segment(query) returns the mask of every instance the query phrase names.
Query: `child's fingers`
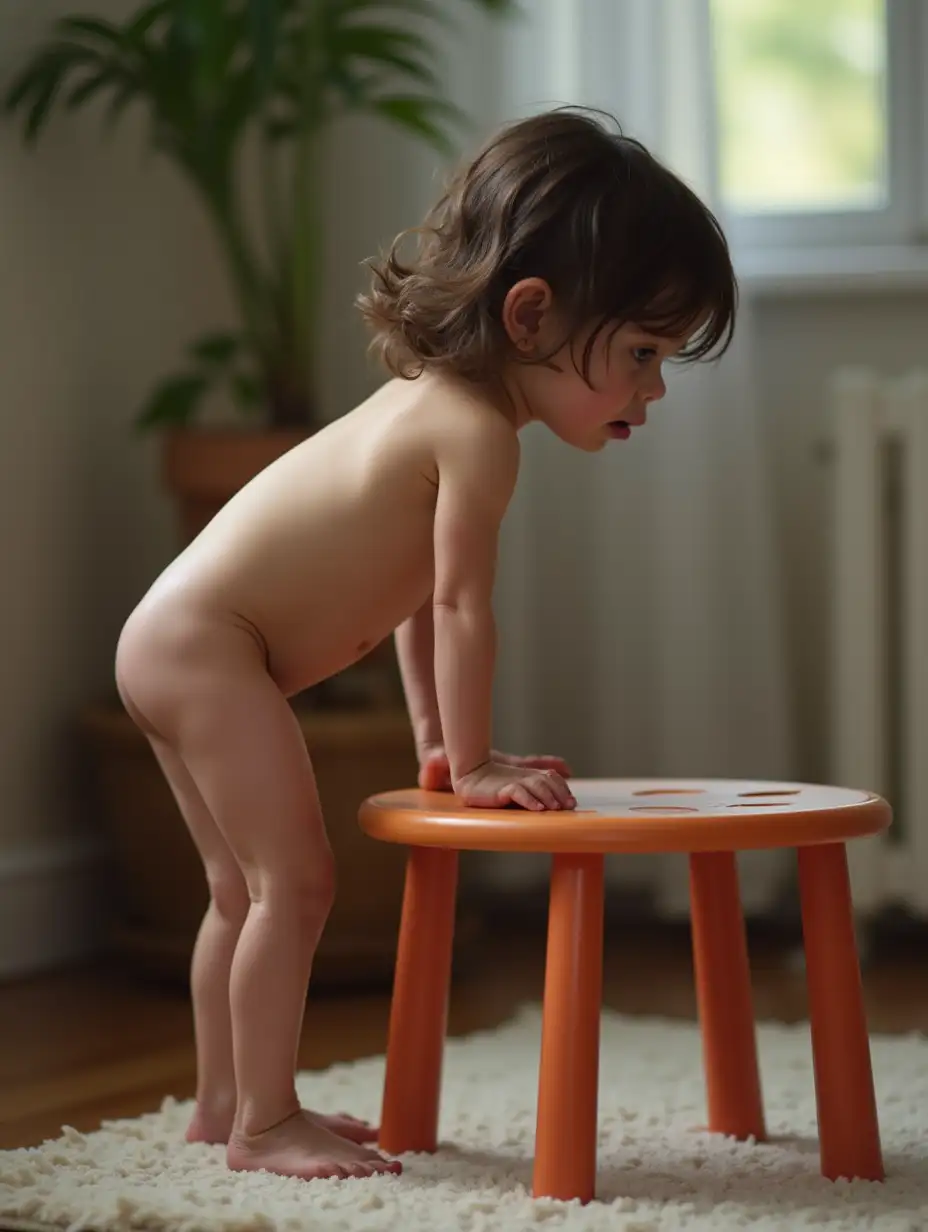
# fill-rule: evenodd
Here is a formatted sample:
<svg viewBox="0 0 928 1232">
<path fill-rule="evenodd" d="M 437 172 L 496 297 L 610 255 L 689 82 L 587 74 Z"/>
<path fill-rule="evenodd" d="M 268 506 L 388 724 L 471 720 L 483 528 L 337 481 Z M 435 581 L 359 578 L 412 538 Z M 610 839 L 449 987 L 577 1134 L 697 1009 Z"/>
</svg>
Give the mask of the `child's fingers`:
<svg viewBox="0 0 928 1232">
<path fill-rule="evenodd" d="M 510 802 L 534 811 L 545 810 L 561 811 L 573 808 L 576 802 L 565 783 L 554 772 L 543 772 L 501 787 L 498 794 L 500 806 Z"/>
<path fill-rule="evenodd" d="M 542 773 L 537 776 L 533 776 L 526 784 L 531 793 L 539 800 L 546 809 L 558 810 L 562 807 L 552 780 Z"/>
<path fill-rule="evenodd" d="M 500 790 L 501 804 L 511 802 L 517 804 L 526 810 L 539 811 L 544 808 L 543 803 L 536 798 L 524 783 L 517 783 Z"/>
<path fill-rule="evenodd" d="M 560 810 L 572 808 L 576 802 L 567 784 L 558 772 L 552 769 L 547 769 L 540 772 L 537 777 L 533 776 L 529 781 L 530 786 L 535 795 L 545 803 L 546 807 Z"/>
<path fill-rule="evenodd" d="M 554 779 L 559 800 L 559 807 L 569 810 L 575 808 L 577 803 L 576 799 L 571 791 L 569 786 L 559 774 Z"/>
<path fill-rule="evenodd" d="M 557 807 L 561 809 L 571 809 L 576 806 L 576 801 L 568 785 L 558 772 L 549 772 L 548 777 L 548 782 L 555 794 L 557 799 Z"/>
</svg>

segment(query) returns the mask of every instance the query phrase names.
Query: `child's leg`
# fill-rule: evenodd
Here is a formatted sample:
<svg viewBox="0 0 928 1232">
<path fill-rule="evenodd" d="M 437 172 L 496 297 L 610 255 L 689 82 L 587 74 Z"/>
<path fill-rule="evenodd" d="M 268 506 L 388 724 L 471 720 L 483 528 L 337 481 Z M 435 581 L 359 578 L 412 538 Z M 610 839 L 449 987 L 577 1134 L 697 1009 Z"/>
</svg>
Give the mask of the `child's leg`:
<svg viewBox="0 0 928 1232">
<path fill-rule="evenodd" d="M 233 1059 L 229 990 L 230 972 L 236 946 L 251 903 L 243 873 L 179 756 L 160 737 L 148 737 L 204 864 L 211 899 L 198 934 L 191 967 L 191 987 L 197 1055 L 196 1111 L 187 1132 L 188 1141 L 227 1143 L 236 1107 L 236 1088 Z"/>
<path fill-rule="evenodd" d="M 230 974 L 237 942 L 251 904 L 246 881 L 234 855 L 209 812 L 191 776 L 179 757 L 163 739 L 149 732 L 149 740 L 202 860 L 210 892 L 210 902 L 199 931 L 191 968 L 191 986 L 197 1054 L 197 1080 L 196 1109 L 187 1133 L 187 1141 L 228 1143 L 236 1108 L 236 1085 L 234 1069 L 230 999 Z M 375 1141 L 378 1130 L 347 1114 L 326 1115 L 312 1113 L 316 1120 L 332 1131 L 354 1142 Z"/>
<path fill-rule="evenodd" d="M 178 753 L 245 876 L 251 903 L 231 962 L 230 997 L 237 1108 L 228 1150 L 229 1166 L 306 1177 L 360 1175 L 400 1168 L 369 1150 L 341 1138 L 299 1108 L 294 1081 L 297 1050 L 313 957 L 330 907 L 334 886 L 332 854 L 325 831 L 313 772 L 296 716 L 268 675 L 256 667 L 235 662 L 199 681 L 170 731 Z"/>
</svg>

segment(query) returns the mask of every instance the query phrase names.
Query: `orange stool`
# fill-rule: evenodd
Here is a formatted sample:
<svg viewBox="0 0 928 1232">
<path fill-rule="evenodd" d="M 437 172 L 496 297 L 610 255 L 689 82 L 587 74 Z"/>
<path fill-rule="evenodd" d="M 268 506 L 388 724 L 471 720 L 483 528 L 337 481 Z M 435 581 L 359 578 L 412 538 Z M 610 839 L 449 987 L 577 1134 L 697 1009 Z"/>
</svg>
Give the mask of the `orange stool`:
<svg viewBox="0 0 928 1232">
<path fill-rule="evenodd" d="M 389 1029 L 380 1144 L 388 1153 L 437 1150 L 440 1094 L 460 850 L 543 852 L 553 854 L 533 1181 L 534 1196 L 590 1201 L 595 1195 L 605 853 L 689 853 L 693 947 L 710 1130 L 743 1139 L 766 1137 L 757 1057 L 750 974 L 736 863 L 739 849 L 797 848 L 822 1175 L 882 1181 L 884 1174 L 844 842 L 884 830 L 891 823 L 891 808 L 879 795 L 809 784 L 712 780 L 572 780 L 575 812 L 467 809 L 451 794 L 398 790 L 369 798 L 360 809 L 361 826 L 371 837 L 410 847 Z"/>
</svg>

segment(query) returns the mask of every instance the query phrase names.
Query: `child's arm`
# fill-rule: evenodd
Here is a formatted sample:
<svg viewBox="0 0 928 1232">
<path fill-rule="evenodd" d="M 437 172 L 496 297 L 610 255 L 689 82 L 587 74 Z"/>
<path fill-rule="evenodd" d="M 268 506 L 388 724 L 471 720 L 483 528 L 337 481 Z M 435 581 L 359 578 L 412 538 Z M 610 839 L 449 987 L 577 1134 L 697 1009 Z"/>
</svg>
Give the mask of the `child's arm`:
<svg viewBox="0 0 928 1232">
<path fill-rule="evenodd" d="M 573 798 L 564 780 L 554 772 L 494 762 L 491 747 L 493 677 L 496 647 L 496 631 L 492 605 L 500 526 L 516 482 L 519 460 L 518 438 L 506 420 L 469 416 L 449 424 L 438 461 L 439 481 L 434 530 L 435 579 L 433 592 L 436 696 L 453 789 L 469 804 L 491 807 L 517 803 L 528 808 L 571 808 Z"/>
<path fill-rule="evenodd" d="M 429 749 L 442 744 L 442 729 L 436 692 L 434 668 L 434 635 L 432 598 L 395 630 L 395 642 L 399 668 L 420 763 Z"/>
<path fill-rule="evenodd" d="M 395 630 L 395 640 L 397 657 L 420 769 L 418 786 L 434 791 L 449 791 L 452 787 L 449 762 L 444 746 L 435 683 L 433 602 L 431 598 Z M 569 765 L 561 758 L 547 755 L 522 757 L 505 754 L 494 749 L 491 754 L 491 761 L 540 769 L 553 769 L 566 779 L 571 773 Z"/>
<path fill-rule="evenodd" d="M 519 462 L 519 441 L 509 425 L 480 416 L 458 419 L 442 441 L 434 530 L 435 576 L 433 598 L 435 686 L 444 741 L 453 783 L 490 760 L 496 632 L 492 602 L 500 526 L 515 485 Z"/>
</svg>

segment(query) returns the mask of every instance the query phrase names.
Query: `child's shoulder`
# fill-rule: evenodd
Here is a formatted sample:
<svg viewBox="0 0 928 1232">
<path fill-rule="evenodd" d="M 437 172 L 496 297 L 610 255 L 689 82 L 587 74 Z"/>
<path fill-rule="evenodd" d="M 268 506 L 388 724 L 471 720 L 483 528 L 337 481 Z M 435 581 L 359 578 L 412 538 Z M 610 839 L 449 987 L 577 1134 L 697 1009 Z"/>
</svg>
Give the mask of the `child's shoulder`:
<svg viewBox="0 0 928 1232">
<path fill-rule="evenodd" d="M 454 381 L 431 378 L 421 387 L 419 395 L 421 416 L 440 451 L 450 448 L 455 451 L 491 449 L 495 452 L 504 452 L 517 457 L 519 450 L 518 436 L 513 424 L 496 404 L 480 391 Z"/>
<path fill-rule="evenodd" d="M 432 432 L 439 483 L 465 494 L 467 502 L 474 499 L 501 514 L 508 502 L 516 484 L 520 462 L 520 446 L 516 428 L 499 407 L 478 393 L 452 387 L 434 400 Z"/>
<path fill-rule="evenodd" d="M 428 476 L 431 482 L 472 485 L 479 483 L 510 490 L 516 481 L 520 460 L 520 449 L 517 431 L 502 409 L 472 387 L 428 373 L 414 379 L 398 379 L 385 383 L 358 413 L 374 457 Z"/>
<path fill-rule="evenodd" d="M 382 386 L 367 403 L 357 408 L 355 414 L 364 415 L 368 424 L 378 423 L 393 436 L 398 432 L 410 442 L 428 443 L 436 452 L 445 453 L 450 448 L 455 451 L 484 448 L 519 455 L 519 442 L 515 426 L 501 408 L 477 390 L 461 383 L 426 374 L 416 379 L 394 379 Z"/>
</svg>

